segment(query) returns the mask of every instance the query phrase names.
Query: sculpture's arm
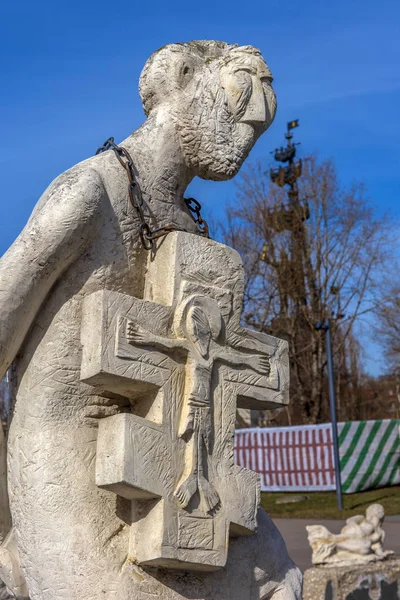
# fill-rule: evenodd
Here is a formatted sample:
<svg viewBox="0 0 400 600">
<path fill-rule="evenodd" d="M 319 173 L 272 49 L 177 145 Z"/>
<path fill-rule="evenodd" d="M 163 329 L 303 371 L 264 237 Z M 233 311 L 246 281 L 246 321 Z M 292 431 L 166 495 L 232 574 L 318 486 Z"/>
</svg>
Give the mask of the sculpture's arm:
<svg viewBox="0 0 400 600">
<path fill-rule="evenodd" d="M 0 260 L 0 378 L 4 375 L 14 359 L 40 307 L 51 288 L 60 276 L 77 258 L 96 234 L 100 218 L 99 206 L 106 195 L 100 176 L 92 169 L 77 167 L 57 178 L 43 195 L 27 224 L 15 242 Z"/>
<path fill-rule="evenodd" d="M 355 524 L 358 525 L 362 524 L 365 521 L 365 517 L 362 515 L 355 515 L 346 519 L 346 526 L 351 526 Z"/>
<path fill-rule="evenodd" d="M 187 350 L 188 346 L 186 340 L 182 339 L 176 339 L 159 336 L 139 326 L 132 321 L 128 321 L 126 328 L 126 335 L 128 343 L 134 345 L 153 345 L 162 350 L 167 350 L 180 349 Z"/>
<path fill-rule="evenodd" d="M 246 354 L 235 350 L 226 346 L 218 356 L 219 359 L 232 365 L 241 366 L 247 366 L 263 375 L 269 376 L 271 368 L 269 359 L 267 355 L 253 354 Z"/>
</svg>

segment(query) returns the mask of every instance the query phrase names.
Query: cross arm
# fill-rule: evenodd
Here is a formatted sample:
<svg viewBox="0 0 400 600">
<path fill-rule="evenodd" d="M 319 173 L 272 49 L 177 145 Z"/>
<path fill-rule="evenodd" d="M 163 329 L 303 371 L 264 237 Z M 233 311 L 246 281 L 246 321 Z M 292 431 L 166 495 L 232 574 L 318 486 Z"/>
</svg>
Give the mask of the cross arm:
<svg viewBox="0 0 400 600">
<path fill-rule="evenodd" d="M 160 498 L 169 491 L 171 494 L 171 455 L 162 426 L 132 414 L 119 414 L 102 420 L 99 425 L 96 460 L 96 484 L 100 487 L 116 493 L 124 498 L 146 500 L 153 498 Z"/>
</svg>

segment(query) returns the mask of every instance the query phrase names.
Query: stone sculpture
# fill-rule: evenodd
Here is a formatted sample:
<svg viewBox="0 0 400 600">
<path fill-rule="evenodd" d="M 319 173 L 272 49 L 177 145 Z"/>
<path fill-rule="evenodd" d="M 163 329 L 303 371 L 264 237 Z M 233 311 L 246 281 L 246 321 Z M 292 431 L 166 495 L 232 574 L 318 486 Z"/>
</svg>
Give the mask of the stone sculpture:
<svg viewBox="0 0 400 600">
<path fill-rule="evenodd" d="M 365 516 L 359 515 L 348 518 L 340 534 L 336 535 L 329 532 L 326 527 L 319 525 L 307 526 L 308 538 L 313 552 L 312 557 L 313 564 L 353 565 L 365 564 L 376 561 L 382 560 L 393 554 L 393 551 L 383 551 L 383 544 L 385 533 L 382 527 L 384 519 L 384 508 L 379 504 L 372 504 L 367 508 Z"/>
<path fill-rule="evenodd" d="M 193 176 L 218 180 L 229 179 L 236 174 L 257 139 L 273 121 L 276 107 L 271 74 L 258 50 L 211 41 L 167 45 L 149 58 L 140 77 L 140 93 L 148 120 L 121 144 L 124 150 L 108 151 L 82 162 L 57 178 L 45 192 L 22 233 L 0 262 L 0 376 L 12 365 L 14 405 L 8 441 L 8 486 L 13 525 L 2 551 L 1 575 L 17 597 L 35 600 L 144 600 L 156 596 L 168 600 L 188 598 L 297 600 L 301 594 L 301 576 L 288 556 L 281 536 L 265 513 L 259 510 L 258 476 L 233 464 L 233 438 L 236 407 L 270 408 L 284 405 L 288 399 L 288 351 L 284 341 L 241 328 L 240 317 L 243 292 L 243 269 L 236 251 L 201 236 L 182 195 Z M 151 245 L 150 231 L 170 232 Z"/>
</svg>

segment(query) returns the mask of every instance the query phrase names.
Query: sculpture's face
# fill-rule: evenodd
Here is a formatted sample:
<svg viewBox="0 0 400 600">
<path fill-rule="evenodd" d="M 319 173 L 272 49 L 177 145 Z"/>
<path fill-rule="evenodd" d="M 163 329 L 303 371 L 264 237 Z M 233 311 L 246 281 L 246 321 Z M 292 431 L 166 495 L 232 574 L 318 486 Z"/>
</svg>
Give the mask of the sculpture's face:
<svg viewBox="0 0 400 600">
<path fill-rule="evenodd" d="M 272 123 L 276 110 L 276 100 L 272 85 L 272 75 L 261 56 L 239 54 L 228 61 L 221 59 L 213 60 L 194 76 L 192 82 L 187 87 L 174 111 L 185 159 L 196 175 L 204 179 L 223 180 L 232 178 L 238 171 L 258 138 Z"/>
<path fill-rule="evenodd" d="M 229 179 L 237 173 L 257 139 L 272 123 L 276 110 L 276 100 L 272 85 L 271 73 L 259 51 L 250 46 L 238 47 L 216 41 L 200 41 L 166 46 L 150 57 L 141 75 L 140 90 L 146 114 L 153 116 L 160 115 L 161 120 L 174 120 L 184 158 L 193 175 L 206 179 L 222 180 Z"/>
<path fill-rule="evenodd" d="M 381 504 L 373 504 L 368 507 L 366 511 L 366 516 L 367 520 L 375 526 L 375 527 L 382 524 L 385 516 L 384 509 Z"/>
</svg>

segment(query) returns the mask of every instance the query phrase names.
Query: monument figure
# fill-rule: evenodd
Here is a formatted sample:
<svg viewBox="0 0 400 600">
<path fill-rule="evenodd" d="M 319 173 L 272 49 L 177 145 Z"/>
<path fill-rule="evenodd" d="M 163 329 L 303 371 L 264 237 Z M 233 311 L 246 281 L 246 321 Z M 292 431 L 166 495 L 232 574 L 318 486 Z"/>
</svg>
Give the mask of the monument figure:
<svg viewBox="0 0 400 600">
<path fill-rule="evenodd" d="M 372 504 L 367 509 L 365 515 L 356 515 L 349 518 L 339 534 L 332 534 L 326 527 L 319 525 L 307 526 L 308 538 L 312 551 L 312 561 L 315 566 L 305 571 L 304 578 L 303 600 L 311 600 L 328 596 L 343 600 L 351 598 L 398 598 L 398 582 L 400 578 L 400 561 L 391 550 L 384 550 L 383 545 L 385 537 L 385 532 L 383 528 L 384 514 L 384 507 L 379 504 Z"/>
<path fill-rule="evenodd" d="M 366 515 L 358 515 L 348 518 L 340 534 L 336 535 L 331 533 L 322 525 L 307 526 L 308 539 L 313 551 L 312 560 L 314 564 L 353 565 L 364 564 L 376 561 L 383 560 L 394 553 L 390 551 L 383 551 L 383 545 L 385 533 L 382 527 L 385 515 L 383 507 L 379 504 L 371 504 L 366 511 Z"/>
<path fill-rule="evenodd" d="M 288 556 L 283 540 L 267 515 L 259 509 L 258 475 L 233 464 L 233 442 L 236 408 L 273 408 L 288 402 L 288 362 L 286 342 L 240 327 L 244 270 L 237 252 L 208 238 L 196 204 L 184 200 L 185 189 L 194 176 L 218 181 L 235 176 L 256 141 L 272 122 L 276 108 L 271 74 L 258 49 L 211 41 L 167 45 L 149 58 L 141 75 L 139 88 L 147 119 L 141 127 L 118 146 L 110 139 L 98 155 L 81 162 L 57 178 L 43 194 L 23 232 L 0 261 L 0 377 L 11 367 L 14 406 L 8 438 L 8 492 L 13 524 L 0 551 L 0 575 L 17 598 L 36 600 L 144 600 L 155 596 L 168 600 L 191 598 L 212 600 L 301 599 L 301 576 Z"/>
</svg>

